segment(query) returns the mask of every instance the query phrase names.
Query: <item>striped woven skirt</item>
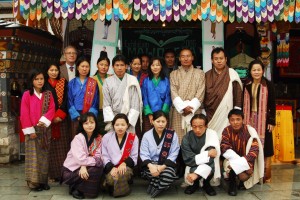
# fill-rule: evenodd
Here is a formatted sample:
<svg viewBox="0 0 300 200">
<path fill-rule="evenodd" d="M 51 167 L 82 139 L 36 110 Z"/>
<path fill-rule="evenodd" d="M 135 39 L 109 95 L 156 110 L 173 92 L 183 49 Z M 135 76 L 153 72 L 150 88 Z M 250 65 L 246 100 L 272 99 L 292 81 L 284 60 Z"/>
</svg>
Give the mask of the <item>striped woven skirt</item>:
<svg viewBox="0 0 300 200">
<path fill-rule="evenodd" d="M 48 161 L 49 153 L 49 146 L 51 134 L 51 130 L 49 127 L 44 134 L 42 133 L 37 133 L 38 137 L 34 139 L 30 139 L 30 136 L 28 135 L 25 136 L 25 181 L 26 179 L 28 185 L 31 189 L 36 188 L 40 186 L 40 184 L 47 184 L 48 182 L 48 171 L 49 165 Z M 46 137 L 42 136 L 46 133 Z"/>
<path fill-rule="evenodd" d="M 98 196 L 100 189 L 100 182 L 103 171 L 103 167 L 97 167 L 91 166 L 93 167 L 87 167 L 87 169 L 89 176 L 88 180 L 83 179 L 79 176 L 79 172 L 80 168 L 72 172 L 68 168 L 64 167 L 62 169 L 62 182 L 68 185 L 73 190 L 77 190 L 83 193 L 86 198 L 94 198 Z"/>
<path fill-rule="evenodd" d="M 60 123 L 60 138 L 55 140 L 51 139 L 51 144 L 49 156 L 49 163 L 51 163 L 51 167 L 49 169 L 49 177 L 52 179 L 60 179 L 61 175 L 61 171 L 63 164 L 63 163 L 66 158 L 67 154 L 70 149 L 70 143 L 71 137 L 70 132 L 68 126 L 68 121 L 65 119 L 64 121 Z"/>
<path fill-rule="evenodd" d="M 145 179 L 149 180 L 149 186 L 147 190 L 148 193 L 152 195 L 153 194 L 157 191 L 159 190 L 160 191 L 167 190 L 173 182 L 177 179 L 176 172 L 175 168 L 174 168 L 167 166 L 163 172 L 161 172 L 159 176 L 155 177 L 152 176 L 148 168 L 146 169 L 142 172 L 142 177 L 147 178 Z"/>
</svg>

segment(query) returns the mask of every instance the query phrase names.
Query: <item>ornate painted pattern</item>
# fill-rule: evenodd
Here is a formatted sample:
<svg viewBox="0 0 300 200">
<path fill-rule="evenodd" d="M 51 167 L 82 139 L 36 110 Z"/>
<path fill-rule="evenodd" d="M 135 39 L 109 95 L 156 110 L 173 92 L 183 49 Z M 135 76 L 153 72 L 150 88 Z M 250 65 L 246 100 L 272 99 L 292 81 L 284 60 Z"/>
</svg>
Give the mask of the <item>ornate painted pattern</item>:
<svg viewBox="0 0 300 200">
<path fill-rule="evenodd" d="M 232 22 L 236 21 L 241 22 L 270 22 L 283 20 L 291 22 L 295 21 L 297 24 L 300 20 L 300 0 L 13 0 L 13 11 L 14 17 L 19 17 L 18 8 L 20 11 L 20 16 L 25 19 L 38 20 L 51 17 L 69 19 L 97 20 L 98 18 L 102 21 L 106 19 L 109 20 L 114 19 L 115 21 L 122 20 L 128 20 L 132 19 L 146 21 L 178 21 L 205 20 L 209 19 L 213 22 L 225 22 L 229 21 Z"/>
</svg>

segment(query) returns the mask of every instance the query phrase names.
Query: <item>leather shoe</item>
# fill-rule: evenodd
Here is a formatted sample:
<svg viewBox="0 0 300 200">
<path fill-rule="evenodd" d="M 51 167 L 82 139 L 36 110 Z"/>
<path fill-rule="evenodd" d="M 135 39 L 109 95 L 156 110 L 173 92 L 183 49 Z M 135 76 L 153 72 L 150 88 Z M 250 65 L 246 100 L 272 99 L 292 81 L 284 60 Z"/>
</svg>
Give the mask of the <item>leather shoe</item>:
<svg viewBox="0 0 300 200">
<path fill-rule="evenodd" d="M 236 196 L 237 194 L 237 188 L 236 179 L 236 175 L 232 169 L 229 174 L 229 180 L 230 178 L 228 193 L 230 196 Z"/>
<path fill-rule="evenodd" d="M 207 195 L 211 196 L 215 196 L 216 194 L 216 192 L 213 187 L 209 184 L 204 184 L 203 189 L 205 191 Z"/>
<path fill-rule="evenodd" d="M 34 188 L 30 189 L 37 192 L 42 191 L 43 191 L 43 189 L 40 185 L 39 187 Z"/>
<path fill-rule="evenodd" d="M 49 190 L 50 188 L 51 187 L 47 184 L 41 184 L 41 186 L 40 187 L 44 190 Z"/>
<path fill-rule="evenodd" d="M 199 184 L 195 184 L 195 182 L 193 185 L 186 187 L 186 189 L 184 191 L 185 194 L 189 194 L 189 195 L 194 193 L 195 192 L 199 189 Z"/>
<path fill-rule="evenodd" d="M 72 196 L 77 199 L 84 199 L 84 197 L 83 193 L 77 190 L 75 190 L 72 192 Z"/>
</svg>

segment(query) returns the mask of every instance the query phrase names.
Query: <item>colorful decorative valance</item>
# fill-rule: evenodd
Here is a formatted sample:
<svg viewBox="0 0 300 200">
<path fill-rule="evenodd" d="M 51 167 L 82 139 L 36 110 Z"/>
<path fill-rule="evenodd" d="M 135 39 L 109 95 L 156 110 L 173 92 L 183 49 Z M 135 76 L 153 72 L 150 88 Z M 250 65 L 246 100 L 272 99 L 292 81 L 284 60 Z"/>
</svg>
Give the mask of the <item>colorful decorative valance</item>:
<svg viewBox="0 0 300 200">
<path fill-rule="evenodd" d="M 14 17 L 17 17 L 19 8 L 21 17 L 25 19 L 37 20 L 54 17 L 57 18 L 70 19 L 95 20 L 99 18 L 101 20 L 130 20 L 130 19 L 146 21 L 180 21 L 210 20 L 213 22 L 232 22 L 236 21 L 241 22 L 270 22 L 283 20 L 287 22 L 291 22 L 295 21 L 297 24 L 300 20 L 300 0 L 13 0 L 14 4 Z"/>
</svg>

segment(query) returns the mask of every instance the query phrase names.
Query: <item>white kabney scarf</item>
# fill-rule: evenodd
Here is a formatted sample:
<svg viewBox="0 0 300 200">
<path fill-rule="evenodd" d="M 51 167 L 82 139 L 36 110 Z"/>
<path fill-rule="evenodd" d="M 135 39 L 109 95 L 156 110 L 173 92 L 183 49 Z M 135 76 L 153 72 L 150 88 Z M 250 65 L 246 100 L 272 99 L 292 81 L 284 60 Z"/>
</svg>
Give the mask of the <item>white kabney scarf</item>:
<svg viewBox="0 0 300 200">
<path fill-rule="evenodd" d="M 217 155 L 214 159 L 214 165 L 215 169 L 214 173 L 214 177 L 211 179 L 210 184 L 214 186 L 218 186 L 220 183 L 220 176 L 221 178 L 219 159 L 221 153 L 220 150 L 220 144 L 219 139 L 216 132 L 214 130 L 210 129 L 206 129 L 206 134 L 205 143 L 203 147 L 201 149 L 200 153 L 196 155 L 195 159 L 196 163 L 198 166 L 196 170 L 193 172 L 205 179 L 211 174 L 211 172 L 212 168 L 205 163 L 209 162 L 210 157 L 208 155 L 208 151 L 204 151 L 209 147 L 213 147 L 217 150 Z M 194 183 L 190 183 L 186 178 L 188 173 L 190 173 L 190 168 L 188 165 L 185 170 L 185 182 L 190 185 Z"/>
<path fill-rule="evenodd" d="M 213 116 L 208 125 L 209 128 L 216 131 L 219 137 L 219 139 L 221 139 L 222 133 L 225 127 L 229 126 L 228 115 L 229 111 L 233 109 L 233 89 L 232 82 L 237 81 L 240 85 L 242 89 L 242 84 L 237 72 L 230 68 L 229 67 L 229 72 L 230 80 L 227 91 L 226 92 L 223 98 L 215 112 Z"/>
<path fill-rule="evenodd" d="M 258 143 L 259 147 L 259 152 L 258 156 L 255 161 L 254 166 L 253 173 L 251 177 L 246 181 L 244 183 L 245 188 L 248 189 L 252 187 L 257 183 L 260 182 L 262 183 L 262 179 L 264 176 L 264 157 L 263 148 L 261 142 L 255 129 L 249 125 L 247 125 L 248 132 L 249 132 L 251 136 L 249 139 L 247 143 L 246 150 L 246 154 L 248 154 L 250 150 L 253 140 L 254 139 L 256 139 Z M 230 165 L 236 174 L 239 174 L 249 169 L 251 169 L 250 168 L 246 160 L 243 156 L 241 157 L 234 152 L 233 150 L 229 149 L 222 155 L 227 159 L 224 162 L 224 169 L 227 174 L 230 170 L 227 165 Z"/>
</svg>

